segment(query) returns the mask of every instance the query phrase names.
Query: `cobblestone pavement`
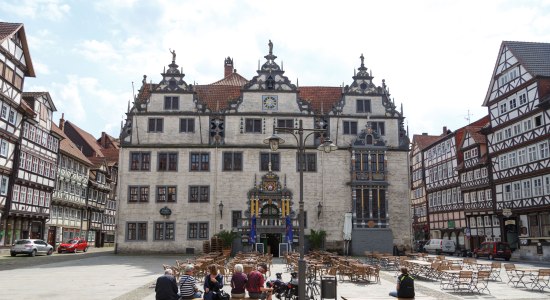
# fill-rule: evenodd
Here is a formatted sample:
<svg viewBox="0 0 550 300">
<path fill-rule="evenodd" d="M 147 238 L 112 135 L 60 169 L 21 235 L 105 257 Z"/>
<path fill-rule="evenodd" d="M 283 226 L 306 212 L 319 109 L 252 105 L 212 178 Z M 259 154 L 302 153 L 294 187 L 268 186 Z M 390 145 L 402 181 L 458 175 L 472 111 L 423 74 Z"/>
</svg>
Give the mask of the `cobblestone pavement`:
<svg viewBox="0 0 550 300">
<path fill-rule="evenodd" d="M 152 255 L 115 255 L 109 248 L 93 250 L 85 254 L 71 254 L 36 257 L 20 257 L 10 258 L 9 254 L 0 256 L 0 299 L 52 299 L 77 295 L 79 300 L 94 299 L 102 300 L 106 299 L 127 300 L 133 299 L 155 300 L 154 287 L 155 279 L 163 273 L 162 264 L 173 264 L 176 259 L 182 259 L 186 257 L 169 255 L 164 256 Z M 543 292 L 532 291 L 524 288 L 512 288 L 505 283 L 491 281 L 488 286 L 492 294 L 464 294 L 449 292 L 442 292 L 439 287 L 439 282 L 417 279 L 416 284 L 417 295 L 429 296 L 438 299 L 550 299 L 550 289 Z M 344 281 L 337 281 L 337 296 L 351 297 L 389 299 L 388 292 L 395 288 L 396 271 L 381 271 L 381 283 L 355 283 Z M 285 270 L 281 260 L 274 259 L 275 263 L 271 271 L 273 277 L 276 272 L 284 272 L 283 279 L 288 282 L 290 275 Z M 530 267 L 535 265 L 521 262 L 521 266 Z M 502 279 L 506 278 L 505 271 L 501 272 Z M 224 289 L 229 290 L 227 284 Z"/>
</svg>

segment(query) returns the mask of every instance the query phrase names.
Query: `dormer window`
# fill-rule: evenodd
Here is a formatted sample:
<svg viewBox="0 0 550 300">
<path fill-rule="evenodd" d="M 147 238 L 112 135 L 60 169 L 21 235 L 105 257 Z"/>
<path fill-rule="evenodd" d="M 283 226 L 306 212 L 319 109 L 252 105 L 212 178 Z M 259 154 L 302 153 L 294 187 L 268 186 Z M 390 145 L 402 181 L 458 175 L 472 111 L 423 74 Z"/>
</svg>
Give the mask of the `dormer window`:
<svg viewBox="0 0 550 300">
<path fill-rule="evenodd" d="M 164 109 L 167 110 L 178 110 L 179 108 L 179 97 L 175 96 L 165 96 L 164 99 Z"/>
</svg>

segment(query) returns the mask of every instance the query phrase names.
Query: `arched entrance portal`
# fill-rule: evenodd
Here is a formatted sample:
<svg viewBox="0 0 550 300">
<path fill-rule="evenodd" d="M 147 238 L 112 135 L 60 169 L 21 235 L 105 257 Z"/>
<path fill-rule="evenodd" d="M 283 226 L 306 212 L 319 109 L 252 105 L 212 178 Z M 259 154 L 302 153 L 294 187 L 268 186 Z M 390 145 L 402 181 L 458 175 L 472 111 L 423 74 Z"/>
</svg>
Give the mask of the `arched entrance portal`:
<svg viewBox="0 0 550 300">
<path fill-rule="evenodd" d="M 264 244 L 264 252 L 273 254 L 275 257 L 279 256 L 279 247 L 281 243 L 288 243 L 289 238 L 291 244 L 298 240 L 298 230 L 296 214 L 292 208 L 293 204 L 292 198 L 292 194 L 286 186 L 286 179 L 284 184 L 280 183 L 279 176 L 270 171 L 267 174 L 263 175 L 259 183 L 255 183 L 253 188 L 249 190 L 248 194 L 247 209 L 245 213 L 243 225 L 241 229 L 242 239 L 245 248 L 254 249 L 255 242 Z"/>
</svg>

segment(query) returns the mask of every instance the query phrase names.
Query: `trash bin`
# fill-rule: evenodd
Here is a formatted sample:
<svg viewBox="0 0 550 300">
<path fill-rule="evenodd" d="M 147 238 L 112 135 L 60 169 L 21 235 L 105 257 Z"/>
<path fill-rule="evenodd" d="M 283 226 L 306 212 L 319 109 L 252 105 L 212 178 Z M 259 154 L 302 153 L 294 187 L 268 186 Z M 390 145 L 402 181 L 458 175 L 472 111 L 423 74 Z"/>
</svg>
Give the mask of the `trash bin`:
<svg viewBox="0 0 550 300">
<path fill-rule="evenodd" d="M 321 281 L 321 299 L 336 299 L 337 295 L 337 281 L 335 276 L 322 276 Z"/>
</svg>

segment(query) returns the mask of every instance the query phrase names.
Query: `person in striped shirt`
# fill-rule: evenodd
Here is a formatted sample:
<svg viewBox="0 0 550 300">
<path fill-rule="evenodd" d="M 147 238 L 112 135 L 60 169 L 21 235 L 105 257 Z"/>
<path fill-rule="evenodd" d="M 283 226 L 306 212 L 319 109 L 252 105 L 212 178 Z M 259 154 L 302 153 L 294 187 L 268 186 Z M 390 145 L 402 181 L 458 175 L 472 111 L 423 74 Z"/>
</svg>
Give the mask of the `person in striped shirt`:
<svg viewBox="0 0 550 300">
<path fill-rule="evenodd" d="M 184 274 L 180 278 L 179 284 L 180 294 L 180 299 L 187 299 L 202 298 L 202 294 L 198 291 L 198 287 L 196 285 L 196 281 L 193 275 L 194 269 L 194 265 L 190 264 L 184 267 Z"/>
</svg>

